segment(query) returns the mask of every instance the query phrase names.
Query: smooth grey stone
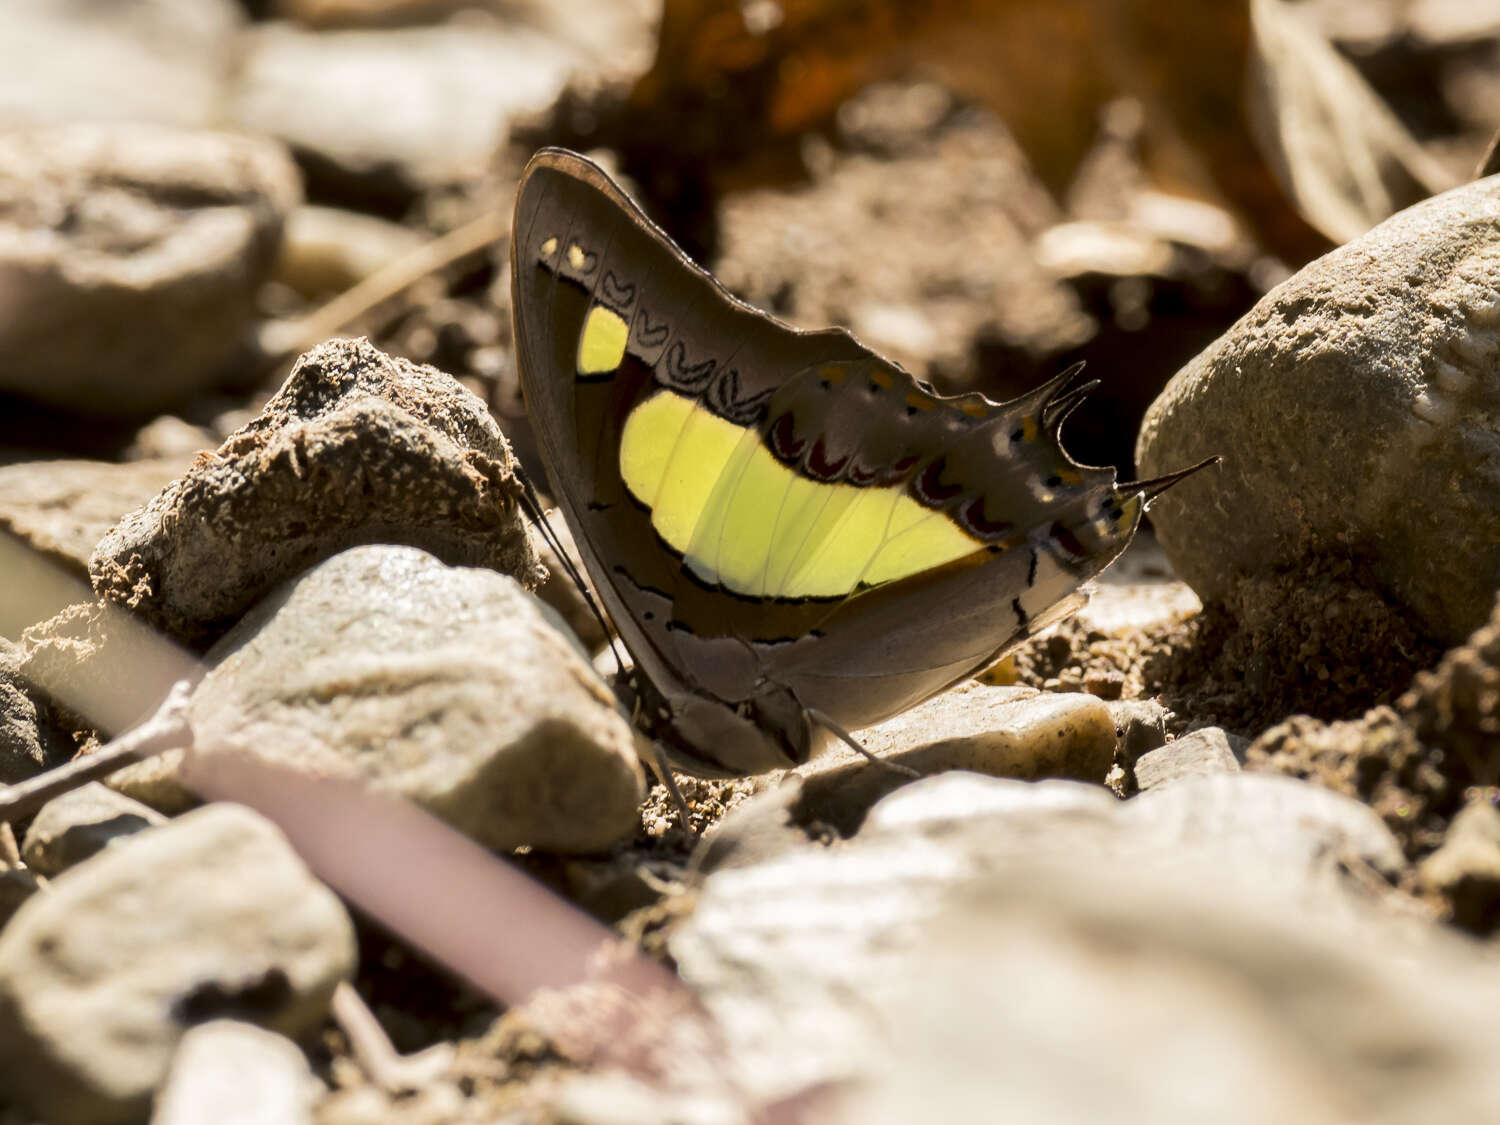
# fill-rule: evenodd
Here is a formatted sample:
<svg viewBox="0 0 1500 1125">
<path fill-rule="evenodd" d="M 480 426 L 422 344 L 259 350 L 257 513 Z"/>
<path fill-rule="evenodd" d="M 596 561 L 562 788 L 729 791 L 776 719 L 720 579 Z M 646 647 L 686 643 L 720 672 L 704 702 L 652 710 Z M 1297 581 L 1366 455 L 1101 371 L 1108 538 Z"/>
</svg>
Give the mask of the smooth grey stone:
<svg viewBox="0 0 1500 1125">
<path fill-rule="evenodd" d="M 240 128 L 274 136 L 311 157 L 334 195 L 356 197 L 359 191 L 393 198 L 429 185 L 455 183 L 479 176 L 516 115 L 540 111 L 552 103 L 581 59 L 569 46 L 521 21 L 505 23 L 478 18 L 461 25 L 369 30 L 309 31 L 284 22 L 261 23 L 247 31 L 241 39 L 241 63 L 226 111 Z"/>
<path fill-rule="evenodd" d="M 308 297 L 328 299 L 423 247 L 428 241 L 420 231 L 358 211 L 306 204 L 294 210 L 288 218 L 276 270 L 276 279 Z"/>
<path fill-rule="evenodd" d="M 1398 872 L 1405 864 L 1403 849 L 1378 813 L 1368 805 L 1306 781 L 1274 774 L 1223 772 L 1185 778 L 1123 803 L 1119 815 L 1139 843 L 1164 854 L 1211 848 L 1227 870 L 1248 881 L 1282 882 L 1288 890 L 1300 886 L 1309 900 L 1341 880 L 1341 863 L 1354 858 L 1381 872 Z"/>
<path fill-rule="evenodd" d="M 1152 504 L 1152 523 L 1173 566 L 1207 603 L 1224 596 L 1236 576 L 1295 569 L 1316 555 L 1361 556 L 1384 586 L 1438 638 L 1457 644 L 1488 617 L 1500 575 L 1500 423 L 1496 411 L 1500 358 L 1500 176 L 1454 189 L 1404 210 L 1350 243 L 1313 262 L 1268 294 L 1245 317 L 1177 373 L 1146 415 L 1136 450 L 1140 474 L 1153 477 L 1217 455 L 1222 462 L 1175 487 Z"/>
<path fill-rule="evenodd" d="M 1143 792 L 1186 778 L 1221 773 L 1239 772 L 1240 764 L 1231 746 L 1226 732 L 1216 726 L 1196 730 L 1145 754 L 1136 761 L 1134 769 L 1137 787 Z"/>
<path fill-rule="evenodd" d="M 1330 929 L 1315 915 L 1214 882 L 1212 868 L 1171 874 L 1081 858 L 1059 866 L 1002 874 L 914 930 L 905 961 L 850 965 L 827 975 L 838 983 L 872 969 L 891 976 L 876 986 L 855 986 L 840 1006 L 846 1013 L 864 1009 L 866 1057 L 829 1120 L 845 1125 L 892 1125 L 914 1121 L 978 1122 L 998 1119 L 1068 1125 L 1196 1125 L 1206 1120 L 1233 1125 L 1292 1120 L 1302 1125 L 1422 1125 L 1434 1121 L 1492 1121 L 1500 1084 L 1495 1033 L 1500 1026 L 1490 995 L 1500 976 L 1492 959 L 1438 931 L 1423 940 L 1369 918 L 1353 930 Z M 803 1031 L 809 1023 L 788 1017 L 784 1025 Z M 793 1037 L 789 1054 L 806 1047 Z"/>
<path fill-rule="evenodd" d="M 27 900 L 0 934 L 0 1091 L 54 1125 L 103 1125 L 141 1120 L 182 1036 L 191 1027 L 221 1015 L 244 1019 L 293 1037 L 310 1032 L 324 1020 L 335 985 L 353 972 L 356 953 L 352 924 L 339 899 L 312 876 L 273 824 L 240 805 L 214 804 L 121 842 L 52 881 L 47 892 Z"/>
<path fill-rule="evenodd" d="M 1103 782 L 1111 767 L 1117 744 L 1115 723 L 1106 704 L 1094 696 L 1078 693 L 1037 693 L 1033 689 L 969 682 L 856 735 L 868 752 L 878 758 L 928 776 L 953 769 L 1024 780 L 1061 778 Z M 821 820 L 847 834 L 855 830 L 869 807 L 890 792 L 911 782 L 911 778 L 870 760 L 840 743 L 834 745 L 794 772 L 804 780 L 797 820 Z"/>
<path fill-rule="evenodd" d="M 256 607 L 207 654 L 211 669 L 190 700 L 198 755 L 241 750 L 289 768 L 362 781 L 374 789 L 409 799 L 488 847 L 503 851 L 526 845 L 549 851 L 588 852 L 606 849 L 636 827 L 644 788 L 633 732 L 608 690 L 572 642 L 513 579 L 485 568 L 451 567 L 415 547 L 375 545 L 346 550 L 285 585 Z M 182 753 L 173 751 L 115 774 L 109 784 L 146 803 L 173 812 L 195 800 L 178 774 Z"/>
</svg>

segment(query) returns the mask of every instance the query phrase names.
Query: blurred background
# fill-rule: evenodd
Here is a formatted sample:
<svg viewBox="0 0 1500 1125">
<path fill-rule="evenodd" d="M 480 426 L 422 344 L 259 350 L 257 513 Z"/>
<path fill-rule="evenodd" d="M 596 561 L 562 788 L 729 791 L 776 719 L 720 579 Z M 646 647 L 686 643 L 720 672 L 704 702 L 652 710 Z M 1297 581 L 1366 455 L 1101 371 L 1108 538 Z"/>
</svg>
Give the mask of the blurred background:
<svg viewBox="0 0 1500 1125">
<path fill-rule="evenodd" d="M 801 326 L 840 324 L 947 392 L 975 388 L 1005 398 L 1080 359 L 1104 385 L 1068 425 L 1073 455 L 1127 470 L 1140 413 L 1173 372 L 1293 269 L 1407 204 L 1472 177 L 1500 120 L 1500 5 L 1460 0 L 1243 0 L 1215 5 L 1143 0 L 501 0 L 9 0 L 0 54 L 0 462 L 58 455 L 143 459 L 218 445 L 280 381 L 298 351 L 333 333 L 368 333 L 381 348 L 447 369 L 485 396 L 534 470 L 510 344 L 505 228 L 518 171 L 536 146 L 558 143 L 592 153 L 621 175 L 656 220 L 739 295 Z M 257 138 L 248 148 L 209 137 L 222 131 Z"/>
</svg>

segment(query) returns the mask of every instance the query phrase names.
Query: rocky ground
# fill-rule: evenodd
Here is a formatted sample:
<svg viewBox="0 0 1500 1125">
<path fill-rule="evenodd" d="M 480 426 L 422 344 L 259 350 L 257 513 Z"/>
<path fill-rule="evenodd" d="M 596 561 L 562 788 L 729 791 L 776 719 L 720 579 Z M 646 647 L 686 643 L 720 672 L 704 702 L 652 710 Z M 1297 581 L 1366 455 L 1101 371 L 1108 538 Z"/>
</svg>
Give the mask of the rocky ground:
<svg viewBox="0 0 1500 1125">
<path fill-rule="evenodd" d="M 1172 34 L 1135 40 L 1160 5 L 1070 2 L 1054 27 L 1038 5 L 739 4 L 571 4 L 447 0 L 151 0 L 131 5 L 31 4 L 0 35 L 0 1123 L 530 1123 L 914 1122 L 1500 1122 L 1500 558 L 1500 176 L 1473 177 L 1499 120 L 1500 20 L 1462 2 L 1249 5 L 1173 69 Z M 521 475 L 547 480 L 520 396 L 509 322 L 508 223 L 519 168 L 543 142 L 592 149 L 736 294 L 802 326 L 841 324 L 945 391 L 1011 397 L 1079 359 L 1103 382 L 1064 433 L 1075 458 L 1145 476 L 1223 458 L 1165 495 L 1083 610 L 968 682 L 858 736 L 884 766 L 842 749 L 788 772 L 724 782 L 678 777 L 691 819 L 685 827 L 608 685 L 607 635 L 523 513 Z M 1212 106 L 1223 54 L 1249 65 L 1279 132 L 1227 169 L 1202 121 L 1160 118 L 1178 86 Z M 1082 64 L 977 81 L 962 60 L 1012 50 L 1017 26 Z M 1027 102 L 1059 107 L 1042 139 Z"/>
</svg>

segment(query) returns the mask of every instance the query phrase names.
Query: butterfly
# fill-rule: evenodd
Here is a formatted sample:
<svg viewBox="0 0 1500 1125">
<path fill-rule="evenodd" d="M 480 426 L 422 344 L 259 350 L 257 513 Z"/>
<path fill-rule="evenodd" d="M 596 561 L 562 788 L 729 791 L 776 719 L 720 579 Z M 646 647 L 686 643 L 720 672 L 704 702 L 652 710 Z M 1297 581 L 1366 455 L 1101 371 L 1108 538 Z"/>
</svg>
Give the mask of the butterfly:
<svg viewBox="0 0 1500 1125">
<path fill-rule="evenodd" d="M 1117 485 L 1114 470 L 1073 463 L 1059 443 L 1062 422 L 1094 384 L 1076 385 L 1076 367 L 1009 403 L 974 393 L 945 398 L 841 329 L 799 331 L 738 300 L 684 255 L 599 166 L 577 153 L 549 147 L 531 158 L 518 188 L 511 245 L 513 334 L 523 394 L 557 498 L 592 582 L 635 661 L 637 704 L 649 734 L 679 769 L 709 777 L 749 775 L 800 764 L 830 739 L 890 717 L 965 679 L 1084 603 L 1078 587 L 1104 569 L 1130 542 L 1148 500 L 1187 473 Z"/>
</svg>

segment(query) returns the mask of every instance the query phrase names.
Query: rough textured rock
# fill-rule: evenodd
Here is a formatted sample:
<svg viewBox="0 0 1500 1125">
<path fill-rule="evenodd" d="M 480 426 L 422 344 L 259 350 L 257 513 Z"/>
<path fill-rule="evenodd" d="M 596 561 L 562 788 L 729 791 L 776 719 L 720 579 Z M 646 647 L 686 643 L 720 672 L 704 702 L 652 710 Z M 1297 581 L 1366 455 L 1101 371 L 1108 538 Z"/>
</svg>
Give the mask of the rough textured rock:
<svg viewBox="0 0 1500 1125">
<path fill-rule="evenodd" d="M 258 287 L 270 274 L 285 218 L 301 194 L 296 170 L 281 146 L 262 138 L 119 123 L 59 125 L 0 134 L 0 289 L 6 314 L 0 321 L 0 390 L 67 408 L 98 413 L 140 414 L 155 411 L 223 378 L 245 343 Z"/>
<path fill-rule="evenodd" d="M 21 650 L 0 639 L 0 784 L 13 784 L 67 761 L 75 751 L 71 741 L 59 727 L 51 707 L 20 674 L 23 657 Z"/>
<path fill-rule="evenodd" d="M 550 851 L 604 850 L 636 826 L 643 785 L 632 733 L 611 696 L 578 651 L 513 580 L 485 569 L 451 568 L 413 547 L 367 546 L 337 555 L 280 589 L 255 608 L 207 656 L 211 670 L 193 696 L 190 715 L 200 747 L 242 749 L 298 769 L 356 779 L 412 800 L 491 848 L 506 850 L 525 844 Z M 109 783 L 151 805 L 179 809 L 192 799 L 175 774 L 181 755 L 168 754 L 117 773 Z"/>
<path fill-rule="evenodd" d="M 1500 607 L 1496 608 L 1488 622 L 1476 630 L 1465 642 L 1445 654 L 1435 668 L 1417 674 L 1410 689 L 1398 701 L 1396 708 L 1424 744 L 1444 752 L 1439 766 L 1456 791 L 1468 785 L 1500 785 Z"/>
<path fill-rule="evenodd" d="M 38 551 L 82 577 L 87 575 L 88 560 L 98 542 L 123 516 L 146 503 L 164 487 L 187 471 L 191 458 L 175 457 L 119 464 L 99 461 L 30 461 L 0 467 L 0 530 L 8 531 Z"/>
<path fill-rule="evenodd" d="M 1440 844 L 1449 819 L 1462 803 L 1463 789 L 1445 774 L 1453 765 L 1446 754 L 1423 744 L 1393 709 L 1379 706 L 1357 720 L 1325 723 L 1300 714 L 1262 733 L 1246 751 L 1246 765 L 1253 770 L 1271 770 L 1294 777 L 1311 779 L 1331 789 L 1367 802 L 1402 840 L 1410 856 L 1424 855 Z"/>
<path fill-rule="evenodd" d="M 1493 1010 L 1475 986 L 1498 978 L 1488 957 L 1415 924 L 1342 873 L 1339 855 L 1399 862 L 1396 843 L 1366 808 L 1308 784 L 1242 775 L 1192 779 L 1123 803 L 1098 787 L 1060 781 L 1025 783 L 952 773 L 911 784 L 874 806 L 858 836 L 835 847 L 791 846 L 756 864 L 714 871 L 696 891 L 694 911 L 668 939 L 680 972 L 719 1021 L 740 1088 L 767 1101 L 828 1080 L 925 1088 L 930 1109 L 882 1116 L 881 1120 L 987 1120 L 986 1109 L 930 1115 L 952 1077 L 963 1088 L 1014 1089 L 1017 1120 L 1246 1121 L 1277 1119 L 1347 1122 L 1348 1116 L 1299 1115 L 1354 1103 L 1383 1121 L 1420 1122 L 1426 1109 L 1481 1106 L 1496 1090 Z M 1216 1046 L 1201 1063 L 1213 1071 L 1189 1094 L 1160 1070 L 1165 1045 L 1180 1042 L 1173 1059 L 1206 1037 Z M 1392 1070 L 1389 1049 L 1411 1048 L 1412 1067 Z M 1102 1085 L 1077 1081 L 1078 1066 L 1111 1075 Z M 906 1034 L 918 1026 L 931 1045 L 917 1051 Z M 936 988 L 926 970 L 936 955 L 943 968 Z"/>
<path fill-rule="evenodd" d="M 451 563 L 491 567 L 533 586 L 542 575 L 515 500 L 519 493 L 507 444 L 481 401 L 446 374 L 383 354 L 364 340 L 333 340 L 305 354 L 260 416 L 230 436 L 214 454 L 201 456 L 192 470 L 114 528 L 99 545 L 89 566 L 99 596 L 126 605 L 169 634 L 196 643 L 214 638 L 270 589 L 322 559 L 359 543 L 392 542 L 416 545 Z"/>
<path fill-rule="evenodd" d="M 1483 795 L 1468 805 L 1455 816 L 1442 845 L 1419 865 L 1423 883 L 1442 894 L 1450 904 L 1453 921 L 1464 929 L 1483 935 L 1492 934 L 1500 925 L 1500 816 L 1487 794 Z"/>
<path fill-rule="evenodd" d="M 154 810 L 99 783 L 95 782 L 53 799 L 37 813 L 26 833 L 21 845 L 22 855 L 28 868 L 50 878 L 93 856 L 110 844 L 147 828 L 165 823 L 166 818 Z"/>
<path fill-rule="evenodd" d="M 185 1030 L 215 1017 L 232 1015 L 292 1036 L 308 1033 L 323 1019 L 334 987 L 354 969 L 355 949 L 351 922 L 336 897 L 312 877 L 274 826 L 242 806 L 214 805 L 124 841 L 53 881 L 49 893 L 29 899 L 0 934 L 0 1046 L 7 1063 L 0 1071 L 0 1089 L 41 1117 L 58 1125 L 139 1121 Z"/>
<path fill-rule="evenodd" d="M 61 2 L 7 4 L 4 36 L 0 38 L 0 126 L 73 120 L 152 121 L 185 126 L 210 126 L 231 64 L 235 35 L 244 18 L 242 8 L 232 0 L 134 0 L 129 4 Z"/>
<path fill-rule="evenodd" d="M 1138 759 L 1133 770 L 1139 790 L 1146 791 L 1189 777 L 1238 772 L 1240 766 L 1225 732 L 1217 726 L 1194 731 L 1147 753 Z"/>
<path fill-rule="evenodd" d="M 152 1125 L 204 1125 L 210 1121 L 222 1125 L 309 1125 L 320 1088 L 301 1050 L 286 1038 L 252 1024 L 231 1020 L 215 1020 L 190 1029 L 181 1039 L 151 1118 Z"/>
<path fill-rule="evenodd" d="M 955 769 L 1015 779 L 1065 778 L 1103 782 L 1111 767 L 1116 747 L 1115 724 L 1105 704 L 1092 696 L 1069 693 L 1040 694 L 1030 688 L 998 687 L 971 682 L 857 735 L 867 750 L 877 758 L 928 775 Z M 839 743 L 794 772 L 804 780 L 796 817 L 801 821 L 822 820 L 848 833 L 875 801 L 913 778 L 871 761 Z"/>
<path fill-rule="evenodd" d="M 1439 638 L 1457 643 L 1487 617 L 1500 581 L 1500 427 L 1496 365 L 1500 341 L 1500 176 L 1460 187 L 1399 213 L 1358 239 L 1316 261 L 1271 292 L 1217 342 L 1180 370 L 1149 411 L 1136 449 L 1143 477 L 1178 469 L 1210 455 L 1223 456 L 1220 466 L 1172 489 L 1152 507 L 1152 521 L 1174 567 L 1206 601 L 1222 597 L 1237 574 L 1291 569 L 1319 555 L 1355 556 Z"/>
<path fill-rule="evenodd" d="M 1158 701 L 1151 699 L 1127 700 L 1110 703 L 1109 708 L 1116 725 L 1121 757 L 1125 766 L 1130 767 L 1144 755 L 1165 745 L 1167 741 L 1166 724 L 1172 712 Z"/>
</svg>

